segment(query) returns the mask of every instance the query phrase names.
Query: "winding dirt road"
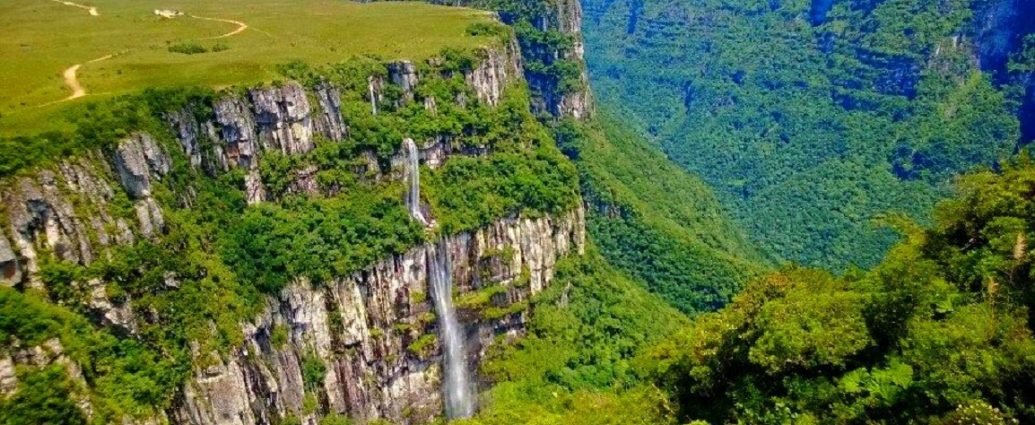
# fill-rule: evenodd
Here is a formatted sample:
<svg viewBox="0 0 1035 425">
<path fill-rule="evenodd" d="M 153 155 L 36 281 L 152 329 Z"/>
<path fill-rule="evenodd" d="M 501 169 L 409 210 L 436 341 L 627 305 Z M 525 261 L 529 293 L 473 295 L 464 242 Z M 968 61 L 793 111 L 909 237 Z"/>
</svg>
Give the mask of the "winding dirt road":
<svg viewBox="0 0 1035 425">
<path fill-rule="evenodd" d="M 82 64 L 76 64 L 66 69 L 63 73 L 63 77 L 65 84 L 72 91 L 71 95 L 61 100 L 55 102 L 51 102 L 43 106 L 55 103 L 68 101 L 80 98 L 86 96 L 88 93 L 78 79 L 78 71 L 84 65 L 103 61 L 115 57 L 114 53 L 85 62 Z M 237 28 L 227 33 L 217 36 L 205 38 L 202 40 L 209 40 L 227 38 L 241 33 L 250 27 L 244 22 L 233 20 L 189 15 L 195 19 L 227 23 L 237 25 Z M 99 16 L 98 8 L 61 0 L 52 0 L 56 2 L 88 10 L 91 16 Z"/>
<path fill-rule="evenodd" d="M 198 16 L 196 15 L 190 15 L 190 17 L 195 19 L 219 22 L 233 24 L 238 26 L 236 29 L 227 33 L 217 36 L 205 38 L 202 40 L 209 40 L 227 38 L 238 34 L 248 29 L 249 27 L 246 23 L 234 20 Z"/>
<path fill-rule="evenodd" d="M 87 93 L 85 89 L 79 81 L 77 77 L 78 70 L 80 69 L 83 64 L 76 64 L 65 70 L 63 76 L 66 85 L 72 90 L 72 94 L 61 101 L 68 101 L 83 97 L 87 95 Z M 105 56 L 88 61 L 86 64 L 89 64 L 103 61 L 112 58 L 114 54 L 110 54 Z"/>
<path fill-rule="evenodd" d="M 96 7 L 88 6 L 68 1 L 60 0 L 53 0 L 53 1 L 69 6 L 80 8 L 86 10 L 92 16 L 100 16 L 98 9 Z"/>
</svg>

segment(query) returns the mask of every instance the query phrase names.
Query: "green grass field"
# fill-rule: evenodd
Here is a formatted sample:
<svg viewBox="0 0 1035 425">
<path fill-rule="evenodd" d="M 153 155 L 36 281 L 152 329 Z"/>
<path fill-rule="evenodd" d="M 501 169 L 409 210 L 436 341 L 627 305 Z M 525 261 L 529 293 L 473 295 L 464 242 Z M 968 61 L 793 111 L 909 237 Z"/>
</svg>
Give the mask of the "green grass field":
<svg viewBox="0 0 1035 425">
<path fill-rule="evenodd" d="M 435 6 L 413 2 L 360 4 L 342 0 L 80 0 L 81 5 L 97 8 L 98 16 L 91 16 L 88 10 L 50 0 L 6 0 L 0 3 L 0 28 L 4 28 L 4 36 L 0 38 L 0 136 L 33 132 L 56 125 L 48 117 L 72 105 L 154 87 L 201 85 L 216 88 L 273 80 L 277 66 L 297 59 L 315 65 L 338 62 L 357 55 L 374 55 L 387 59 L 423 60 L 447 47 L 470 48 L 491 43 L 491 38 L 466 35 L 470 24 L 492 19 L 486 13 L 467 9 Z M 82 64 L 76 75 L 87 96 L 63 101 L 73 93 L 62 74 L 74 64 Z M 210 50 L 203 54 L 172 53 L 168 47 L 190 43 Z M 168 20 L 154 15 L 155 8 L 183 11 L 183 15 Z M 236 35 L 216 38 L 240 28 L 236 24 L 200 18 L 240 21 L 249 27 Z M 89 62 L 108 55 L 115 55 L 107 60 Z M 217 45 L 226 50 L 213 51 Z"/>
</svg>

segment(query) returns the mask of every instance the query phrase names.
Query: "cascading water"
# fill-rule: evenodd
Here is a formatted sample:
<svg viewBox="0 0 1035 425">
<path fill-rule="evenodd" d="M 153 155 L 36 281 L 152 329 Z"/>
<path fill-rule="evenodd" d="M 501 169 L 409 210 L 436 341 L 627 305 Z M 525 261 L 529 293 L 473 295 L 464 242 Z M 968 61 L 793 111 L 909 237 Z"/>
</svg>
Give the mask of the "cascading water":
<svg viewBox="0 0 1035 425">
<path fill-rule="evenodd" d="M 406 138 L 403 143 L 403 147 L 407 156 L 406 161 L 405 171 L 408 188 L 405 203 L 412 217 L 423 225 L 427 225 L 428 223 L 421 210 L 420 199 L 420 181 L 419 154 L 416 145 L 412 139 Z"/>
<path fill-rule="evenodd" d="M 468 418 L 474 414 L 475 408 L 474 384 L 468 377 L 464 331 L 457 318 L 452 299 L 452 274 L 445 242 L 443 241 L 428 251 L 428 277 L 431 288 L 431 293 L 437 312 L 440 329 L 440 340 L 444 356 L 443 365 L 445 378 L 442 387 L 445 403 L 445 412 L 448 419 Z"/>
<path fill-rule="evenodd" d="M 368 91 L 371 104 L 372 112 L 373 115 L 377 115 L 378 112 L 377 107 L 377 98 L 374 85 L 374 77 L 369 77 L 368 82 Z"/>
</svg>

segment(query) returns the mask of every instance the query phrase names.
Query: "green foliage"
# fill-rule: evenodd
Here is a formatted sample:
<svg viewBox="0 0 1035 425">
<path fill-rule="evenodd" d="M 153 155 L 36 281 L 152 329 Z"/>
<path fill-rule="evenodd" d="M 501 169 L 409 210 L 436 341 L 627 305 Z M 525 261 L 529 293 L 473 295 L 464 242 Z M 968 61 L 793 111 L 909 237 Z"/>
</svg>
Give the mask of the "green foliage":
<svg viewBox="0 0 1035 425">
<path fill-rule="evenodd" d="M 270 338 L 270 342 L 274 348 L 278 349 L 282 349 L 289 342 L 289 338 L 288 329 L 286 325 L 278 323 L 274 325 L 271 331 Z"/>
<path fill-rule="evenodd" d="M 82 317 L 65 309 L 46 302 L 33 295 L 20 293 L 6 287 L 0 289 L 0 344 L 11 348 L 16 340 L 23 346 L 36 346 L 53 339 L 60 341 L 64 354 L 77 363 L 97 396 L 94 402 L 95 416 L 113 420 L 127 414 L 133 416 L 150 415 L 170 405 L 173 392 L 187 375 L 190 368 L 189 361 L 163 356 L 139 341 L 119 338 L 106 331 L 96 329 Z M 63 366 L 56 365 L 42 369 L 19 370 L 20 385 L 17 395 L 0 403 L 0 417 L 5 424 L 54 423 L 84 423 L 82 415 L 69 394 L 82 394 L 79 388 L 68 380 Z"/>
<path fill-rule="evenodd" d="M 322 387 L 327 372 L 327 368 L 322 359 L 313 352 L 309 352 L 304 355 L 301 362 L 303 381 L 307 389 L 311 391 L 315 391 Z"/>
<path fill-rule="evenodd" d="M 421 358 L 427 358 L 435 347 L 437 343 L 437 335 L 433 334 L 423 334 L 407 346 L 407 350 L 412 354 Z"/>
<path fill-rule="evenodd" d="M 757 328 L 762 329 L 748 356 L 752 363 L 761 367 L 771 374 L 799 368 L 815 368 L 823 366 L 842 367 L 849 358 L 872 344 L 868 334 L 863 313 L 864 295 L 840 289 L 830 276 L 810 275 L 801 277 L 808 285 L 788 290 L 780 299 L 769 300 L 756 314 Z M 813 296 L 817 291 L 823 293 L 823 297 Z"/>
<path fill-rule="evenodd" d="M 213 97 L 213 90 L 194 88 L 173 89 L 148 89 L 138 94 L 122 96 L 103 102 L 76 105 L 54 120 L 68 123 L 67 128 L 28 135 L 21 134 L 14 136 L 0 135 L 0 177 L 8 177 L 31 167 L 51 164 L 57 160 L 77 154 L 88 149 L 103 149 L 108 148 L 135 131 L 146 131 L 155 136 L 167 133 L 167 125 L 159 115 L 165 111 L 178 110 L 189 104 L 193 105 L 205 103 Z"/>
<path fill-rule="evenodd" d="M 506 294 L 507 288 L 502 285 L 492 285 L 462 294 L 454 294 L 454 303 L 456 308 L 464 310 L 476 310 L 483 309 L 489 306 L 492 302 L 493 297 L 499 294 Z"/>
<path fill-rule="evenodd" d="M 353 423 L 349 418 L 336 414 L 330 414 L 320 419 L 319 425 L 352 425 Z"/>
<path fill-rule="evenodd" d="M 525 77 L 544 95 L 550 97 L 559 96 L 585 88 L 581 79 L 583 65 L 580 61 L 572 57 L 575 40 L 574 36 L 563 32 L 553 27 L 559 24 L 557 12 L 562 6 L 554 0 L 474 0 L 466 2 L 466 5 L 496 11 L 505 23 L 513 27 L 523 54 Z"/>
<path fill-rule="evenodd" d="M 11 397 L 0 401 L 0 423 L 7 425 L 31 425 L 44 424 L 63 425 L 86 424 L 87 420 L 73 398 L 74 385 L 68 378 L 63 367 L 59 365 L 51 365 L 41 369 L 19 373 L 19 384 L 16 393 Z"/>
<path fill-rule="evenodd" d="M 323 199 L 289 198 L 282 204 L 259 204 L 247 209 L 237 222 L 226 231 L 220 242 L 220 254 L 242 278 L 254 283 L 265 293 L 277 293 L 293 278 L 306 277 L 317 283 L 330 281 L 336 277 L 345 276 L 387 255 L 400 253 L 423 240 L 422 229 L 409 216 L 401 201 L 402 195 L 396 189 L 387 192 L 358 191 L 334 198 Z"/>
<path fill-rule="evenodd" d="M 351 131 L 343 141 L 318 140 L 310 153 L 289 156 L 266 151 L 257 166 L 270 197 L 268 202 L 247 206 L 243 189 L 244 172 L 238 168 L 216 176 L 192 169 L 164 123 L 164 112 L 186 110 L 208 120 L 216 94 L 209 90 L 152 91 L 84 107 L 80 123 L 38 154 L 14 155 L 0 167 L 14 175 L 89 148 L 107 153 L 119 139 L 137 130 L 151 132 L 173 157 L 173 172 L 153 182 L 152 195 L 163 208 L 164 224 L 158 237 L 112 248 L 87 267 L 56 260 L 44 249 L 40 256 L 41 276 L 48 289 L 45 299 L 0 287 L 0 345 L 30 347 L 57 338 L 73 361 L 82 366 L 86 386 L 68 390 L 91 400 L 100 423 L 146 417 L 170 407 L 172 399 L 195 368 L 206 368 L 244 343 L 241 324 L 267 307 L 266 299 L 299 278 L 318 285 L 346 277 L 389 255 L 401 253 L 431 238 L 474 229 L 502 218 L 567 212 L 578 205 L 578 177 L 575 168 L 556 147 L 550 132 L 532 116 L 527 88 L 518 85 L 508 88 L 496 108 L 479 102 L 458 72 L 479 63 L 477 54 L 458 50 L 445 52 L 441 63 L 421 65 L 422 81 L 415 89 L 414 100 L 404 102 L 401 91 L 388 89 L 376 115 L 371 114 L 367 92 L 368 76 L 386 77 L 386 66 L 380 61 L 365 57 L 317 69 L 298 62 L 282 66 L 279 72 L 306 85 L 332 84 L 340 90 L 343 112 Z M 439 225 L 432 235 L 410 217 L 403 203 L 403 185 L 384 179 L 404 137 L 444 141 L 456 155 L 436 170 L 423 169 L 425 201 Z M 89 307 L 90 282 L 100 282 L 114 306 L 137 312 L 132 335 L 95 329 L 90 319 L 100 320 Z M 307 413 L 319 410 L 317 394 L 328 368 L 311 352 L 301 358 Z M 407 348 L 417 356 L 431 356 L 437 340 L 434 334 L 418 335 L 413 324 L 401 324 L 394 331 L 414 337 Z M 302 171 L 315 173 L 319 194 L 296 194 L 295 182 Z M 479 314 L 497 319 L 527 309 L 527 302 L 503 307 L 486 306 Z M 268 335 L 272 346 L 284 349 L 291 340 L 285 325 L 276 325 Z M 111 208 L 116 216 L 131 218 L 134 211 L 124 193 L 119 192 Z M 40 399 L 59 407 L 60 383 L 54 382 L 55 391 L 40 394 Z M 430 111 L 422 106 L 424 97 L 435 97 L 437 109 Z M 435 321 L 433 312 L 421 316 L 421 326 Z M 384 338 L 384 329 L 371 329 L 371 337 Z M 426 295 L 414 292 L 413 302 L 423 302 Z"/>
<path fill-rule="evenodd" d="M 873 220 L 886 212 L 903 213 L 920 221 L 938 200 L 947 195 L 951 176 L 977 165 L 992 165 L 1013 152 L 1020 135 L 1016 114 L 1017 89 L 993 85 L 993 75 L 980 71 L 972 57 L 988 48 L 974 34 L 988 2 L 965 0 L 937 2 L 914 0 L 729 2 L 724 0 L 629 2 L 585 1 L 587 55 L 596 93 L 603 103 L 620 108 L 626 121 L 639 121 L 670 159 L 707 182 L 756 244 L 778 260 L 843 271 L 853 266 L 872 267 L 897 240 L 894 232 L 874 227 Z M 815 9 L 824 4 L 832 5 L 828 12 Z"/>
<path fill-rule="evenodd" d="M 180 42 L 182 43 L 170 44 L 167 48 L 169 52 L 176 53 L 191 55 L 205 53 L 209 52 L 208 48 L 201 45 L 196 42 Z"/>
<path fill-rule="evenodd" d="M 490 354 L 490 360 L 482 366 L 482 371 L 497 383 L 486 395 L 487 403 L 472 424 L 507 424 L 531 422 L 549 424 L 666 424 L 664 396 L 655 389 L 640 386 L 628 362 L 641 348 L 653 343 L 686 323 L 686 319 L 607 264 L 592 246 L 584 257 L 569 257 L 558 263 L 556 278 L 548 289 L 533 300 L 533 312 L 526 337 L 509 346 L 497 344 Z"/>
<path fill-rule="evenodd" d="M 588 230 L 608 262 L 638 278 L 653 292 L 686 313 L 711 311 L 724 305 L 749 277 L 761 272 L 766 261 L 751 245 L 742 231 L 727 218 L 727 211 L 719 205 L 714 194 L 704 183 L 669 163 L 667 159 L 647 145 L 640 135 L 623 127 L 611 113 L 605 110 L 601 112 L 597 121 L 589 125 L 566 122 L 555 128 L 560 148 L 575 160 L 579 169 L 583 195 L 588 203 Z"/>
<path fill-rule="evenodd" d="M 936 225 L 928 231 L 906 230 L 907 240 L 892 250 L 884 261 L 871 272 L 852 272 L 843 277 L 802 269 L 788 269 L 754 281 L 723 311 L 700 316 L 695 323 L 642 358 L 639 365 L 679 402 L 682 419 L 701 418 L 714 422 L 780 423 L 790 420 L 820 423 L 1028 423 L 1035 419 L 1035 407 L 1026 395 L 1035 390 L 1029 377 L 1035 372 L 1035 339 L 1032 334 L 1032 260 L 1027 243 L 1035 228 L 1035 200 L 1035 165 L 1024 155 L 998 172 L 978 172 L 960 180 L 957 196 L 938 207 Z"/>
<path fill-rule="evenodd" d="M 521 213 L 528 216 L 566 212 L 575 207 L 578 201 L 577 174 L 570 162 L 546 139 L 538 147 L 526 152 L 497 152 L 487 158 L 453 158 L 444 167 L 424 177 L 425 189 L 441 232 L 448 234 L 475 229 L 488 224 L 498 217 L 511 216 Z"/>
</svg>

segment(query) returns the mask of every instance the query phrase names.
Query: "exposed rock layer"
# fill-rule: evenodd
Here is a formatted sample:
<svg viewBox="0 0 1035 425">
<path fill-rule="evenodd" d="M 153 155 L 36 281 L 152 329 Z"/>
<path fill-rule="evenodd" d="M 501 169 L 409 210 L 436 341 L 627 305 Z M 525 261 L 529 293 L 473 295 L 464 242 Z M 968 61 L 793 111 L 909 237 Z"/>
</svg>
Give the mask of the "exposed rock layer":
<svg viewBox="0 0 1035 425">
<path fill-rule="evenodd" d="M 318 286 L 300 280 L 284 290 L 279 299 L 271 299 L 266 313 L 245 325 L 246 343 L 229 358 L 198 373 L 184 391 L 184 404 L 169 415 L 180 423 L 207 424 L 239 424 L 262 423 L 289 415 L 306 416 L 304 405 L 307 396 L 321 401 L 324 409 L 364 419 L 387 418 L 400 423 L 423 423 L 441 413 L 441 350 L 436 343 L 424 348 L 417 342 L 437 332 L 428 287 L 428 257 L 434 249 L 431 243 L 387 259 L 349 277 Z M 580 252 L 584 249 L 583 211 L 577 210 L 563 216 L 534 219 L 505 219 L 475 233 L 452 236 L 443 241 L 452 264 L 453 281 L 460 295 L 499 284 L 506 288 L 505 296 L 499 297 L 486 309 L 519 305 L 551 283 L 556 261 L 565 254 Z M 527 310 L 523 307 L 501 317 L 485 318 L 484 312 L 468 311 L 461 318 L 468 334 L 469 360 L 474 367 L 497 336 L 513 337 L 522 334 Z M 323 383 L 307 387 L 302 378 L 302 362 L 317 359 L 329 368 Z M 270 338 L 278 327 L 286 328 L 289 339 L 279 347 Z"/>
</svg>

